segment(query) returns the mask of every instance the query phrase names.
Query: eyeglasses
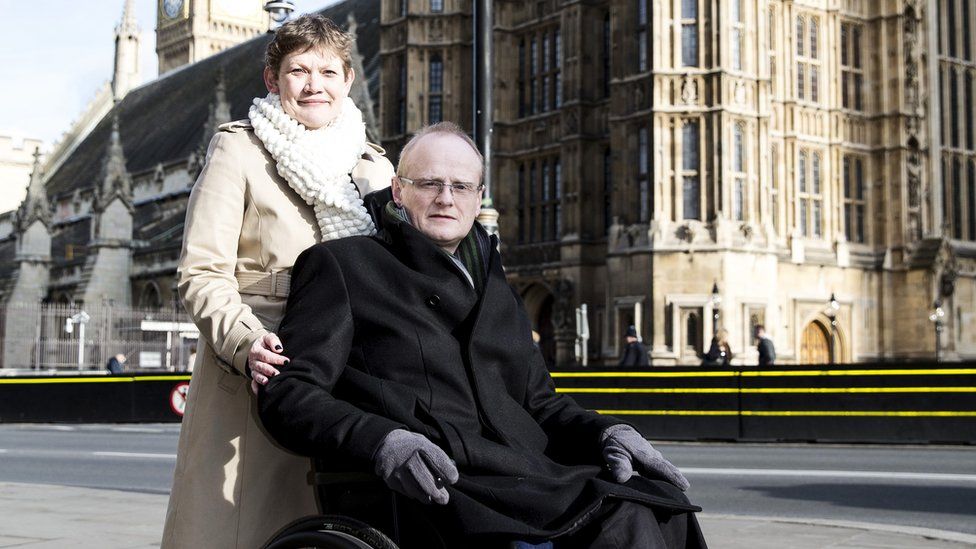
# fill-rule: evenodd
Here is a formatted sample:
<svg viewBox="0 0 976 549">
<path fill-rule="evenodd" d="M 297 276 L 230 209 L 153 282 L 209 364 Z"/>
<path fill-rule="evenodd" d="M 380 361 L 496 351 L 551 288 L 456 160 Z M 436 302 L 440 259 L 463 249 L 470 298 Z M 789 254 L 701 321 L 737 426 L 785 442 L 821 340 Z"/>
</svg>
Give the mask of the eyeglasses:
<svg viewBox="0 0 976 549">
<path fill-rule="evenodd" d="M 418 179 L 416 180 L 401 176 L 397 176 L 402 183 L 412 185 L 419 191 L 429 196 L 434 197 L 439 196 L 444 188 L 449 188 L 454 196 L 464 198 L 472 197 L 484 188 L 484 184 L 476 184 L 468 182 L 448 183 L 439 180 L 431 179 Z"/>
</svg>

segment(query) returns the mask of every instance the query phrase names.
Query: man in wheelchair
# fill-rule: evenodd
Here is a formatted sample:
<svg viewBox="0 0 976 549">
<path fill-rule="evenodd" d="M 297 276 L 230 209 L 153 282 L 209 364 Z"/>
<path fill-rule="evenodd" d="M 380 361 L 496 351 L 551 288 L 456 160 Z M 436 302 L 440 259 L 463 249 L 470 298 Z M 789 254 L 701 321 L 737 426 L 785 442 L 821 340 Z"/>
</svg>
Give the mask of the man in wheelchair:
<svg viewBox="0 0 976 549">
<path fill-rule="evenodd" d="M 259 411 L 267 431 L 287 449 L 325 461 L 337 470 L 372 471 L 394 491 L 411 499 L 406 514 L 433 525 L 449 547 L 506 547 L 514 541 L 559 547 L 690 548 L 706 546 L 693 512 L 700 510 L 683 495 L 688 480 L 632 427 L 615 418 L 582 409 L 567 395 L 558 395 L 531 335 L 530 323 L 519 298 L 506 281 L 495 239 L 474 221 L 481 204 L 483 159 L 471 139 L 453 124 L 443 123 L 420 130 L 403 149 L 391 190 L 365 197 L 378 229 L 376 236 L 335 240 L 313 246 L 299 256 L 292 273 L 292 286 L 279 334 L 290 363 L 260 392 Z M 430 547 L 427 539 L 400 541 L 408 547 Z"/>
</svg>

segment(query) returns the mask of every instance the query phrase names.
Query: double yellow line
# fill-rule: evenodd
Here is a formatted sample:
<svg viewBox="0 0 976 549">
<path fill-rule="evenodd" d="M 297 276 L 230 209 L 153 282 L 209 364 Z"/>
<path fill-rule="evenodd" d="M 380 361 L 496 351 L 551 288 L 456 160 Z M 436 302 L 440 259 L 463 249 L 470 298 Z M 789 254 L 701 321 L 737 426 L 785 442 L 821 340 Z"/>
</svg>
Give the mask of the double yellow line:
<svg viewBox="0 0 976 549">
<path fill-rule="evenodd" d="M 143 376 L 107 376 L 75 377 L 25 378 L 0 378 L 0 385 L 7 384 L 11 385 L 34 384 L 67 384 L 90 383 L 110 383 L 152 381 L 190 381 L 190 375 L 165 375 Z"/>
<path fill-rule="evenodd" d="M 733 410 L 638 410 L 616 409 L 599 409 L 595 411 L 604 414 L 622 416 L 737 416 L 772 417 L 941 417 L 976 417 L 976 411 L 890 411 L 870 410 L 866 411 L 810 410 L 781 411 Z"/>
<path fill-rule="evenodd" d="M 557 387 L 556 392 L 566 394 L 929 394 L 944 393 L 967 394 L 976 393 L 975 386 L 923 386 L 877 387 L 866 387 L 603 387 Z M 838 370 L 806 369 L 775 371 L 748 370 L 712 371 L 697 372 L 693 371 L 583 372 L 553 372 L 551 377 L 567 379 L 703 378 L 760 377 L 800 377 L 970 375 L 976 374 L 975 368 L 946 368 L 916 369 L 887 369 L 883 370 L 861 369 Z M 893 410 L 687 410 L 661 409 L 643 410 L 629 409 L 602 409 L 597 412 L 625 416 L 730 416 L 773 417 L 902 417 L 919 418 L 976 417 L 976 411 L 935 410 L 931 411 Z"/>
</svg>

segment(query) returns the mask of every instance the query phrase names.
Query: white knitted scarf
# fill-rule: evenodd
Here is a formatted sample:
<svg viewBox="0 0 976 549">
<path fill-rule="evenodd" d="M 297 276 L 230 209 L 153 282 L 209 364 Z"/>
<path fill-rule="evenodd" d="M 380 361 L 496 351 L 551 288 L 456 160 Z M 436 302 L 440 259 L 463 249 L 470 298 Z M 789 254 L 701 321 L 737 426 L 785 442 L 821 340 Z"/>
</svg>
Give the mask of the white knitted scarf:
<svg viewBox="0 0 976 549">
<path fill-rule="evenodd" d="M 323 241 L 357 235 L 371 235 L 375 233 L 375 227 L 351 178 L 351 173 L 367 148 L 362 114 L 349 97 L 344 98 L 339 116 L 327 126 L 316 130 L 309 130 L 283 111 L 278 94 L 269 93 L 265 98 L 255 98 L 249 112 L 249 117 L 255 133 L 277 163 L 277 171 L 306 203 L 313 206 Z"/>
</svg>

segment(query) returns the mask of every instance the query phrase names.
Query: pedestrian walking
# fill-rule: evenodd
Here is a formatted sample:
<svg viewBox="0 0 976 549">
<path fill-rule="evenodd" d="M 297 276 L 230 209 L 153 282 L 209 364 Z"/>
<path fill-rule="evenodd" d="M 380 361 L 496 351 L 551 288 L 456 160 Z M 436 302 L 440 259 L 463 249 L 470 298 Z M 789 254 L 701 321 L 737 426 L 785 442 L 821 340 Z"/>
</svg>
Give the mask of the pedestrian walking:
<svg viewBox="0 0 976 549">
<path fill-rule="evenodd" d="M 755 327 L 755 336 L 757 340 L 757 348 L 759 356 L 759 366 L 770 366 L 774 364 L 776 357 L 775 348 L 772 340 L 767 337 L 764 326 L 760 324 Z"/>
<path fill-rule="evenodd" d="M 124 370 L 123 366 L 126 360 L 125 354 L 120 353 L 111 357 L 108 361 L 105 368 L 109 371 L 110 375 L 118 375 L 122 374 Z"/>
<path fill-rule="evenodd" d="M 636 326 L 630 325 L 627 329 L 625 335 L 626 344 L 617 366 L 626 367 L 645 367 L 649 366 L 649 362 L 646 349 L 637 336 Z"/>
<path fill-rule="evenodd" d="M 729 366 L 733 357 L 728 340 L 728 331 L 723 328 L 717 331 L 711 342 L 710 347 L 703 360 L 702 366 Z"/>
</svg>

